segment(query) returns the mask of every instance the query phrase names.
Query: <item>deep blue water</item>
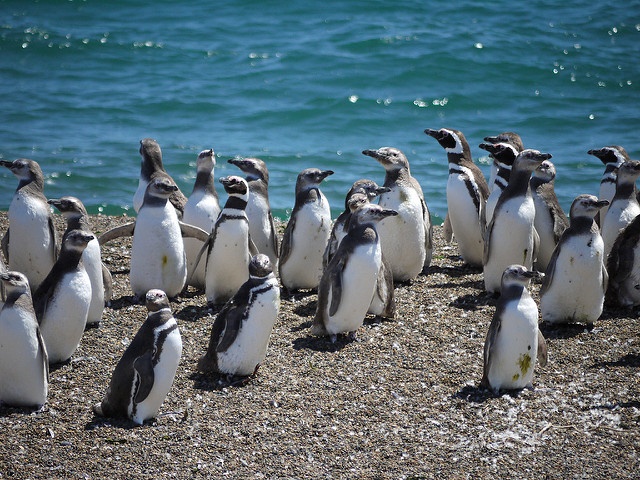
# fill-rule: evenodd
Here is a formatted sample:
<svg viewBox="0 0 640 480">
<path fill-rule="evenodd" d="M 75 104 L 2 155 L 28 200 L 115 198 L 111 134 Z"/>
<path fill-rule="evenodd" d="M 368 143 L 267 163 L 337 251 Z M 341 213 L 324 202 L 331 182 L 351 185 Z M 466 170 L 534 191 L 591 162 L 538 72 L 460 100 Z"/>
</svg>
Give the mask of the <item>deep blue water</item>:
<svg viewBox="0 0 640 480">
<path fill-rule="evenodd" d="M 556 189 L 565 210 L 579 193 L 597 193 L 602 166 L 587 150 L 613 144 L 623 145 L 633 158 L 640 158 L 640 2 L 512 1 L 475 2 L 389 1 L 231 1 L 211 2 L 200 0 L 183 5 L 176 2 L 108 1 L 0 1 L 0 159 L 27 157 L 39 162 L 47 178 L 46 196 L 76 195 L 92 213 L 133 214 L 131 206 L 139 171 L 139 139 L 155 137 L 163 149 L 165 166 L 187 195 L 191 190 L 198 151 L 213 147 L 218 157 L 217 177 L 239 172 L 225 161 L 232 156 L 258 156 L 266 161 L 271 173 L 270 196 L 276 214 L 285 219 L 293 205 L 294 180 L 300 170 L 312 166 L 335 171 L 323 187 L 337 216 L 351 182 L 363 177 L 383 182 L 383 168 L 361 150 L 393 145 L 408 154 L 413 175 L 420 181 L 433 214 L 441 221 L 446 211 L 446 155 L 436 141 L 422 133 L 425 128 L 453 127 L 462 131 L 469 140 L 474 157 L 488 177 L 489 165 L 485 152 L 477 148 L 483 137 L 507 130 L 519 132 L 526 146 L 551 153 L 558 172 Z M 17 181 L 5 168 L 0 173 L 0 209 L 8 208 Z"/>
</svg>

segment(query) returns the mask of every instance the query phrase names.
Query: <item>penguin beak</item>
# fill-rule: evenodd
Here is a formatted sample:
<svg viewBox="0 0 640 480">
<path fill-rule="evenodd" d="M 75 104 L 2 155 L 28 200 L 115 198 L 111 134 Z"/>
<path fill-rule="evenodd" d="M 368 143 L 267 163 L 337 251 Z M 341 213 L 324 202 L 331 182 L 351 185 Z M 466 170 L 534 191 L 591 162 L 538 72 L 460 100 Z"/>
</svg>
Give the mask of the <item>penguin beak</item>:
<svg viewBox="0 0 640 480">
<path fill-rule="evenodd" d="M 600 200 L 598 200 L 595 204 L 595 205 L 598 209 L 602 209 L 602 208 L 607 206 L 611 203 L 608 200 L 604 199 Z"/>
<path fill-rule="evenodd" d="M 11 169 L 13 162 L 7 161 L 2 160 L 1 162 L 0 160 L 0 165 L 1 165 L 7 168 Z"/>
<path fill-rule="evenodd" d="M 537 157 L 543 161 L 552 158 L 552 155 L 549 153 L 542 153 Z"/>
<path fill-rule="evenodd" d="M 479 145 L 479 149 L 480 148 L 487 151 L 491 153 L 495 153 L 497 150 L 497 148 L 495 144 L 491 143 L 482 143 L 480 144 Z"/>
<path fill-rule="evenodd" d="M 362 153 L 363 154 L 370 157 L 377 159 L 380 157 L 377 150 L 366 149 L 368 150 L 363 150 Z"/>
<path fill-rule="evenodd" d="M 440 131 L 440 130 L 429 129 L 425 129 L 424 132 L 426 134 L 436 139 L 436 140 L 440 140 L 445 137 L 444 136 Z"/>
<path fill-rule="evenodd" d="M 384 218 L 386 217 L 393 216 L 397 216 L 398 214 L 399 213 L 395 210 L 389 209 L 384 209 L 380 211 L 380 216 Z"/>
<path fill-rule="evenodd" d="M 59 206 L 61 202 L 60 199 L 50 199 L 46 202 L 50 205 L 52 205 L 56 207 L 60 207 Z"/>
<path fill-rule="evenodd" d="M 540 279 L 544 278 L 545 274 L 536 270 L 526 270 L 528 271 L 522 273 L 525 278 L 534 279 Z"/>
<path fill-rule="evenodd" d="M 327 177 L 334 174 L 334 171 L 330 170 L 320 171 L 320 176 L 321 180 L 323 180 Z"/>
<path fill-rule="evenodd" d="M 392 190 L 388 187 L 380 187 L 375 190 L 376 195 L 380 195 L 384 193 L 390 192 Z"/>
</svg>

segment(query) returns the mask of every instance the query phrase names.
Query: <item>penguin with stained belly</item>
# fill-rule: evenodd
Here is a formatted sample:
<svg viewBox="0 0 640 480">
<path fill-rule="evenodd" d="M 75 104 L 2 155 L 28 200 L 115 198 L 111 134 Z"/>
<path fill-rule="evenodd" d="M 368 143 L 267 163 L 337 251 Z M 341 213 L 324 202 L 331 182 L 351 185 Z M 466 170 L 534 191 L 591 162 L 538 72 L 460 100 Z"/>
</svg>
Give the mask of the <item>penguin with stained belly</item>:
<svg viewBox="0 0 640 480">
<path fill-rule="evenodd" d="M 364 150 L 362 153 L 375 159 L 385 168 L 384 186 L 391 190 L 380 195 L 379 204 L 385 209 L 395 210 L 398 214 L 382 221 L 377 227 L 384 256 L 391 269 L 394 282 L 405 282 L 413 280 L 430 265 L 432 254 L 432 227 L 429 210 L 425 201 L 421 186 L 415 178 L 411 176 L 408 159 L 400 149 L 390 147 L 383 147 L 376 150 Z"/>
<path fill-rule="evenodd" d="M 540 308 L 543 321 L 555 324 L 580 322 L 592 326 L 602 313 L 608 278 L 608 274 L 605 266 L 604 243 L 594 218 L 600 209 L 608 204 L 608 200 L 598 200 L 596 196 L 584 194 L 574 198 L 570 211 L 570 225 L 564 232 L 549 262 L 540 292 Z"/>
<path fill-rule="evenodd" d="M 215 155 L 213 149 L 200 151 L 197 160 L 197 172 L 193 190 L 185 205 L 183 217 L 183 222 L 200 228 L 206 232 L 211 232 L 221 211 L 214 181 Z M 187 261 L 187 277 L 189 285 L 199 290 L 204 290 L 205 284 L 205 262 L 200 262 L 196 268 L 196 260 L 204 242 L 194 238 L 184 238 L 184 245 Z"/>
<path fill-rule="evenodd" d="M 23 272 L 28 278 L 30 287 L 33 293 L 47 275 L 55 263 L 57 254 L 56 235 L 51 211 L 44 193 L 44 176 L 38 163 L 32 160 L 22 158 L 12 161 L 0 161 L 0 165 L 5 166 L 19 179 L 19 183 L 9 207 L 8 214 L 9 228 L 2 240 L 2 248 L 10 270 Z"/>
<path fill-rule="evenodd" d="M 249 223 L 250 236 L 259 252 L 265 254 L 269 257 L 272 267 L 277 268 L 279 248 L 278 239 L 273 216 L 271 211 L 268 192 L 269 174 L 268 169 L 264 161 L 258 158 L 234 158 L 227 161 L 239 168 L 244 174 L 249 187 L 249 196 L 246 211 Z"/>
<path fill-rule="evenodd" d="M 491 390 L 497 393 L 501 390 L 513 390 L 531 386 L 536 360 L 544 367 L 547 362 L 547 349 L 546 342 L 538 327 L 538 309 L 528 290 L 530 280 L 539 276 L 539 272 L 531 271 L 520 265 L 511 265 L 505 269 L 501 281 L 501 293 L 485 340 L 483 374 L 480 386 Z"/>
<path fill-rule="evenodd" d="M 282 285 L 290 292 L 302 289 L 317 289 L 323 270 L 322 261 L 331 230 L 331 215 L 329 202 L 319 187 L 324 179 L 333 174 L 331 170 L 322 170 L 315 168 L 308 168 L 299 173 L 296 182 L 294 207 L 284 232 L 279 259 L 279 271 Z"/>
<path fill-rule="evenodd" d="M 376 289 L 377 277 L 381 267 L 383 254 L 376 226 L 381 220 L 399 214 L 395 211 L 370 203 L 365 203 L 352 212 L 349 230 L 323 274 L 318 290 L 318 299 L 316 311 L 311 331 L 312 335 L 329 335 L 334 342 L 338 333 L 347 333 L 354 336 L 357 329 L 361 327 Z"/>
<path fill-rule="evenodd" d="M 539 238 L 534 226 L 535 218 L 535 209 L 529 186 L 530 175 L 545 160 L 551 158 L 550 154 L 530 149 L 525 149 L 519 154 L 514 163 L 509 182 L 499 199 L 492 219 L 487 228 L 485 236 L 484 264 L 483 269 L 485 288 L 490 293 L 496 294 L 500 292 L 502 274 L 509 265 L 516 264 L 521 264 L 530 271 L 536 255 L 539 242 Z"/>
<path fill-rule="evenodd" d="M 106 266 L 102 263 L 100 246 L 98 241 L 95 237 L 87 245 L 82 255 L 82 262 L 91 282 L 92 297 L 87 319 L 87 325 L 94 326 L 100 323 L 105 305 L 111 298 L 112 286 L 112 277 Z M 89 222 L 89 217 L 83 203 L 75 197 L 65 196 L 58 199 L 51 199 L 47 202 L 56 207 L 66 220 L 67 225 L 62 242 L 72 230 L 80 230 L 92 234 Z"/>
<path fill-rule="evenodd" d="M 187 276 L 187 265 L 182 236 L 194 237 L 204 242 L 209 238 L 209 233 L 197 227 L 180 222 L 175 209 L 169 201 L 170 195 L 178 189 L 170 176 L 162 172 L 157 172 L 152 177 L 148 185 L 143 204 L 135 221 L 112 229 L 100 236 L 99 241 L 101 245 L 121 236 L 133 236 L 131 256 L 130 281 L 131 288 L 135 296 L 142 300 L 147 291 L 158 288 L 162 290 L 170 297 L 176 297 L 183 289 Z"/>
<path fill-rule="evenodd" d="M 145 297 L 148 316 L 126 349 L 114 370 L 106 393 L 102 401 L 93 407 L 94 413 L 99 416 L 128 418 L 138 425 L 156 416 L 173 383 L 182 352 L 182 342 L 178 325 L 172 314 L 169 302 L 165 292 L 155 289 L 148 292 Z"/>
<path fill-rule="evenodd" d="M 280 288 L 268 256 L 263 253 L 253 256 L 249 265 L 249 278 L 238 290 L 218 314 L 213 324 L 207 351 L 198 361 L 198 370 L 205 373 L 215 372 L 231 376 L 246 376 L 254 374 L 266 356 L 270 336 L 279 311 L 280 303 Z"/>
<path fill-rule="evenodd" d="M 84 251 L 88 243 L 95 238 L 92 234 L 78 230 L 74 230 L 66 234 L 59 256 L 51 271 L 37 289 L 33 296 L 35 312 L 47 350 L 49 363 L 54 364 L 64 362 L 70 359 L 80 343 L 86 324 L 92 297 L 92 292 L 90 279 L 81 260 Z"/>
<path fill-rule="evenodd" d="M 560 204 L 554 190 L 554 183 L 556 175 L 556 169 L 552 162 L 545 160 L 534 171 L 529 183 L 535 207 L 535 216 L 534 225 L 540 239 L 537 257 L 534 263 L 536 270 L 544 272 L 556 246 L 563 232 L 569 226 L 569 221 Z"/>
<path fill-rule="evenodd" d="M 168 175 L 163 165 L 161 148 L 156 140 L 149 138 L 145 138 L 140 141 L 141 168 L 138 187 L 134 195 L 133 204 L 135 211 L 138 212 L 142 206 L 146 195 L 147 187 L 154 175 L 159 172 Z M 171 194 L 169 198 L 170 202 L 176 210 L 179 219 L 182 219 L 184 209 L 187 199 L 177 186 Z"/>
<path fill-rule="evenodd" d="M 18 407 L 41 407 L 46 402 L 48 391 L 48 359 L 46 349 L 33 308 L 28 279 L 20 272 L 11 271 L 0 273 L 0 281 L 6 294 L 5 302 L 0 311 L 0 404 Z"/>
<path fill-rule="evenodd" d="M 485 215 L 485 209 L 489 191 L 485 177 L 479 167 L 473 163 L 469 145 L 462 132 L 452 129 L 443 128 L 438 130 L 426 129 L 425 133 L 437 140 L 447 153 L 449 172 L 446 190 L 449 221 L 451 225 L 453 234 L 457 241 L 459 252 L 464 262 L 475 267 L 481 267 L 484 247 Z"/>
<path fill-rule="evenodd" d="M 598 199 L 612 201 L 616 190 L 616 181 L 618 168 L 625 162 L 631 160 L 627 152 L 622 146 L 617 145 L 613 145 L 597 149 L 590 149 L 587 153 L 601 160 L 605 167 L 601 180 Z M 608 207 L 603 207 L 596 218 L 598 225 L 603 226 Z"/>
</svg>

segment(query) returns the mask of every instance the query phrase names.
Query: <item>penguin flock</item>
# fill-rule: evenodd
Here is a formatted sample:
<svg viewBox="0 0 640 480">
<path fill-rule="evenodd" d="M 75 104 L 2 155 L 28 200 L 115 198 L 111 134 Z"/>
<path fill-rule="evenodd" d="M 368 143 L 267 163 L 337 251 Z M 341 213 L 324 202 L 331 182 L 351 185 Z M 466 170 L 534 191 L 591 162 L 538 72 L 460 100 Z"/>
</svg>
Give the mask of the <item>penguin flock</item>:
<svg viewBox="0 0 640 480">
<path fill-rule="evenodd" d="M 156 416 L 173 382 L 183 349 L 179 326 L 171 311 L 170 301 L 192 289 L 205 294 L 207 306 L 216 314 L 206 348 L 194 369 L 200 372 L 245 380 L 255 374 L 266 357 L 271 332 L 279 314 L 281 292 L 316 291 L 318 300 L 309 335 L 354 338 L 367 315 L 395 319 L 394 284 L 409 283 L 428 271 L 433 255 L 433 229 L 429 209 L 419 181 L 411 175 L 408 157 L 397 148 L 364 149 L 362 154 L 378 161 L 384 169 L 384 181 L 356 179 L 344 199 L 345 210 L 332 221 L 328 200 L 319 187 L 334 171 L 307 167 L 297 175 L 294 207 L 280 240 L 269 205 L 267 164 L 258 158 L 229 159 L 243 174 L 218 178 L 228 197 L 222 207 L 216 189 L 214 149 L 199 152 L 194 189 L 187 198 L 163 167 L 161 146 L 150 137 L 140 140 L 141 167 L 138 187 L 133 196 L 137 219 L 97 236 L 91 232 L 87 212 L 80 200 L 70 196 L 47 200 L 44 194 L 44 176 L 37 162 L 26 159 L 0 162 L 20 180 L 8 210 L 9 228 L 3 237 L 0 270 L 0 404 L 22 407 L 41 407 L 47 400 L 49 366 L 69 361 L 82 340 L 85 328 L 98 327 L 112 291 L 111 274 L 102 262 L 100 246 L 122 236 L 133 236 L 129 280 L 133 296 L 145 304 L 149 315 L 117 363 L 103 399 L 92 409 L 96 415 L 128 418 L 138 425 Z M 525 147 L 518 133 L 508 132 L 486 137 L 480 145 L 493 160 L 489 183 L 472 159 L 468 142 L 460 130 L 445 128 L 423 130 L 446 151 L 449 176 L 445 187 L 448 209 L 443 228 L 446 241 L 455 241 L 462 261 L 471 269 L 482 270 L 486 292 L 499 298 L 485 341 L 482 387 L 496 393 L 532 386 L 535 363 L 547 363 L 547 345 L 539 327 L 539 318 L 550 324 L 580 323 L 592 328 L 607 304 L 629 307 L 640 306 L 640 205 L 635 183 L 640 173 L 640 162 L 631 160 L 622 146 L 609 146 L 588 151 L 605 164 L 598 197 L 582 193 L 575 198 L 567 218 L 553 190 L 556 171 L 551 154 Z M 53 221 L 51 205 L 65 217 L 66 229 L 59 239 Z M 530 281 L 541 282 L 539 306 L 530 294 Z"/>
</svg>

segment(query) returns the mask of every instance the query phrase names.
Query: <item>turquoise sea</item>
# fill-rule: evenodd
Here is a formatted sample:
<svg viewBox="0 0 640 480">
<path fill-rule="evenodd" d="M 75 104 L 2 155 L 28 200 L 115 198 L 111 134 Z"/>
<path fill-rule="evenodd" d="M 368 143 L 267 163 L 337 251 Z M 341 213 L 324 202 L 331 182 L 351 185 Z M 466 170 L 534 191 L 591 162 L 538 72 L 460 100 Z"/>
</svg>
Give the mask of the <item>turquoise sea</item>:
<svg viewBox="0 0 640 480">
<path fill-rule="evenodd" d="M 285 220 L 293 205 L 296 174 L 307 166 L 335 170 L 323 188 L 337 216 L 351 182 L 364 177 L 383 182 L 384 170 L 372 159 L 361 154 L 362 149 L 395 146 L 405 151 L 437 222 L 445 216 L 447 163 L 443 149 L 423 129 L 447 127 L 460 129 L 469 140 L 474 157 L 488 177 L 489 163 L 484 151 L 477 147 L 483 138 L 509 129 L 520 133 L 526 146 L 551 153 L 558 172 L 556 189 L 565 210 L 578 193 L 597 193 L 602 166 L 587 150 L 613 144 L 623 145 L 633 158 L 640 158 L 640 2 L 538 0 L 523 2 L 496 0 L 491 2 L 381 1 L 219 1 L 19 1 L 0 1 L 0 159 L 27 157 L 40 162 L 47 180 L 45 194 L 51 198 L 69 194 L 81 198 L 91 213 L 134 214 L 131 206 L 139 171 L 139 139 L 155 137 L 163 149 L 165 166 L 186 194 L 191 191 L 198 151 L 213 147 L 217 154 L 216 177 L 239 172 L 225 161 L 234 156 L 258 156 L 267 162 L 271 176 L 270 193 L 273 211 Z M 18 181 L 4 168 L 0 173 L 0 209 L 7 209 Z"/>
</svg>

